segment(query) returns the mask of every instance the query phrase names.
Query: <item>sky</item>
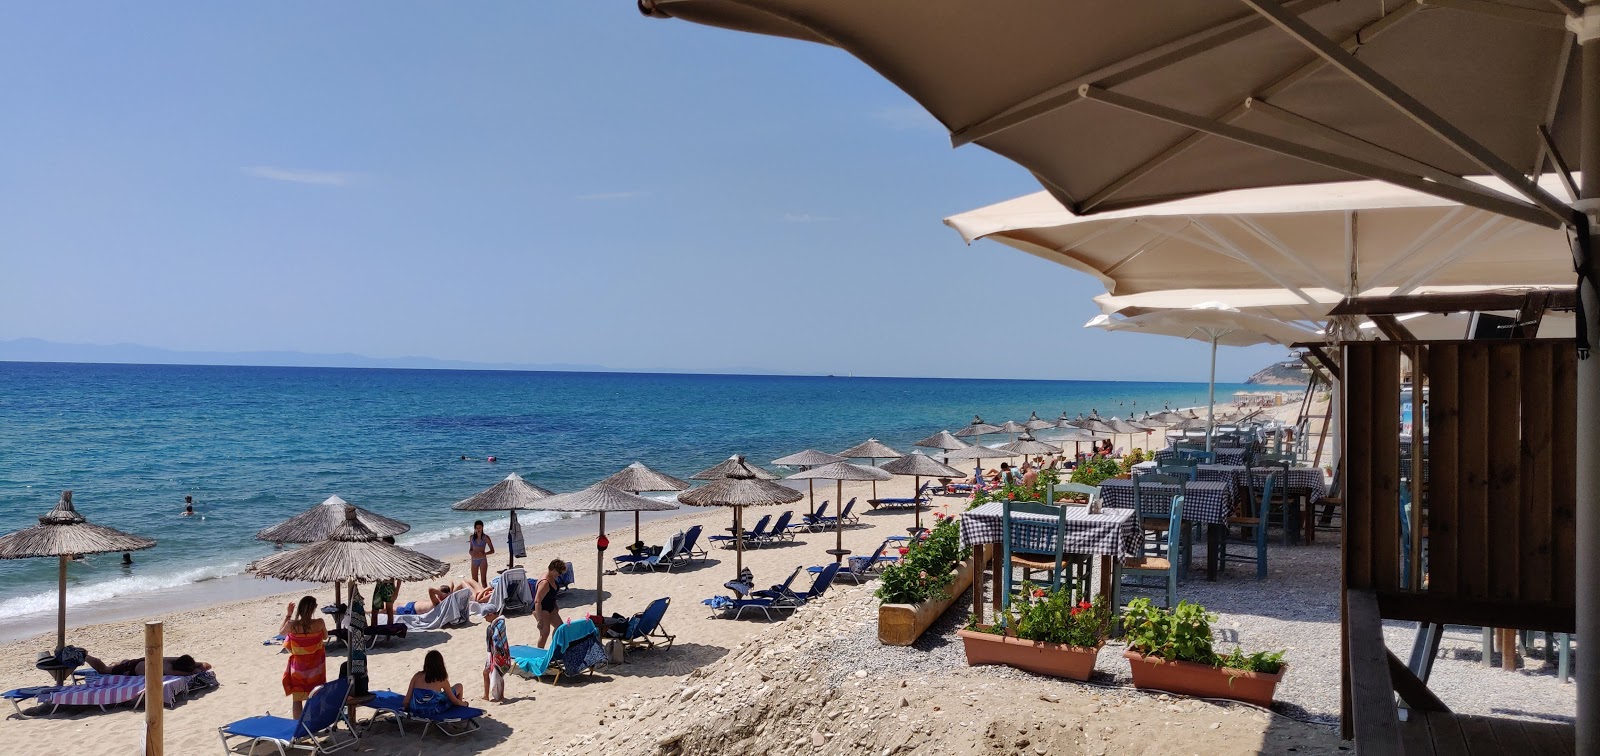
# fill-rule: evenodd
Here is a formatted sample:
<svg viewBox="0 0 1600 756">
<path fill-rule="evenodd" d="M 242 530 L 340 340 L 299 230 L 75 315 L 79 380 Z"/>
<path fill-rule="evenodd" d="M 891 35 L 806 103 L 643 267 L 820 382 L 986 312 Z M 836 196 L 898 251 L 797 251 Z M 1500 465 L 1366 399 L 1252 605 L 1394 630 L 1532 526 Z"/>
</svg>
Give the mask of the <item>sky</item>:
<svg viewBox="0 0 1600 756">
<path fill-rule="evenodd" d="M 0 337 L 94 344 L 129 343 L 196 351 L 286 350 L 507 363 L 574 363 L 643 370 L 743 368 L 802 374 L 1160 380 L 1205 380 L 1209 345 L 1163 337 L 1084 330 L 1102 287 L 1092 278 L 990 241 L 966 245 L 941 218 L 1040 189 L 1022 168 L 976 146 L 954 149 L 936 120 L 856 59 L 832 48 L 642 17 L 631 0 L 470 3 L 11 3 L 0 6 L 0 111 Z M 1279 347 L 1221 350 L 1218 379 L 1239 380 L 1287 352 Z"/>
</svg>

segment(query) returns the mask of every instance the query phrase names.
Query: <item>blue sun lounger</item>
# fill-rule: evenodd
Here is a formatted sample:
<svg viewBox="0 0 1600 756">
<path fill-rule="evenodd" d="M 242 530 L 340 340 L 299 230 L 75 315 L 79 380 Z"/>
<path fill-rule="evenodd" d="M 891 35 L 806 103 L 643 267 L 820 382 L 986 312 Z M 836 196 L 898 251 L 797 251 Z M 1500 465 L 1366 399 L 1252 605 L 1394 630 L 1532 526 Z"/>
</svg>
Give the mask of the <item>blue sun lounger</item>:
<svg viewBox="0 0 1600 756">
<path fill-rule="evenodd" d="M 281 756 L 286 756 L 286 749 L 311 749 L 312 754 L 326 754 L 343 748 L 358 742 L 352 726 L 349 739 L 336 740 L 335 736 L 338 723 L 345 720 L 346 710 L 345 701 L 349 692 L 350 682 L 348 678 L 339 678 L 314 689 L 303 705 L 301 717 L 297 720 L 267 715 L 246 718 L 218 728 L 225 754 L 231 754 L 229 737 L 250 738 L 250 753 L 258 743 L 265 741 L 273 744 Z"/>
<path fill-rule="evenodd" d="M 651 602 L 646 609 L 630 618 L 623 635 L 618 638 L 631 649 L 657 648 L 669 649 L 676 636 L 667 633 L 661 624 L 665 614 L 670 605 L 670 597 L 664 597 Z"/>
<path fill-rule="evenodd" d="M 894 507 L 899 506 L 918 506 L 929 503 L 930 499 L 926 496 L 931 483 L 923 482 L 913 497 L 901 497 L 897 498 L 889 497 L 868 500 L 868 504 L 875 508 L 882 506 Z"/>
<path fill-rule="evenodd" d="M 485 711 L 478 708 L 456 705 L 436 714 L 424 714 L 413 711 L 407 707 L 403 694 L 385 690 L 374 692 L 372 699 L 362 705 L 375 710 L 367 726 L 378 721 L 381 716 L 388 715 L 397 725 L 402 737 L 405 733 L 405 723 L 423 724 L 422 735 L 425 736 L 430 728 L 436 728 L 448 737 L 457 737 L 477 730 L 481 727 L 477 720 L 485 715 Z M 419 690 L 414 692 L 414 697 L 422 694 L 443 695 L 431 690 Z M 459 725 L 455 730 L 446 725 Z"/>
<path fill-rule="evenodd" d="M 749 610 L 761 611 L 770 622 L 774 611 L 792 611 L 824 594 L 833 581 L 840 568 L 838 563 L 826 565 L 816 577 L 811 588 L 805 594 L 796 594 L 792 593 L 774 598 L 726 599 L 712 608 L 722 610 L 724 618 L 731 613 L 733 619 L 741 619 L 744 611 Z"/>
</svg>

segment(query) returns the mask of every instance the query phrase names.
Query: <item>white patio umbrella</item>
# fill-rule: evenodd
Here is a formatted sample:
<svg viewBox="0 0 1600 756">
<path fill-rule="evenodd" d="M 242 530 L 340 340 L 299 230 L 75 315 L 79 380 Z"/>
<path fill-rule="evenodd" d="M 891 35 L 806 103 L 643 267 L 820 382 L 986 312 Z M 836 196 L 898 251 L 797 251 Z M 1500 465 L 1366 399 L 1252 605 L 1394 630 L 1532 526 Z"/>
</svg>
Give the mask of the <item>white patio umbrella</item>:
<svg viewBox="0 0 1600 756">
<path fill-rule="evenodd" d="M 1218 346 L 1245 346 L 1267 343 L 1284 345 L 1320 339 L 1317 334 L 1273 319 L 1245 314 L 1231 308 L 1212 306 L 1181 310 L 1166 310 L 1128 318 L 1100 315 L 1089 321 L 1084 327 L 1115 331 L 1133 331 L 1207 341 L 1211 346 L 1207 423 L 1207 450 L 1211 448 L 1211 437 L 1214 426 L 1216 351 Z"/>
</svg>

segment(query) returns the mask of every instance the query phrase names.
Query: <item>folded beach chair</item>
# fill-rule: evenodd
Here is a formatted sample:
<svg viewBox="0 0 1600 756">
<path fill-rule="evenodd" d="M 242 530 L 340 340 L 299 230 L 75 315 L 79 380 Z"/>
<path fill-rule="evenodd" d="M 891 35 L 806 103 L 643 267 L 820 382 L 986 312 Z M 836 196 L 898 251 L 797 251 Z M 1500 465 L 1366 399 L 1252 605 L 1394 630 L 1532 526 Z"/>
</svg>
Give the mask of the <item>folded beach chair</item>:
<svg viewBox="0 0 1600 756">
<path fill-rule="evenodd" d="M 779 541 L 785 538 L 793 539 L 792 527 L 791 522 L 794 513 L 790 511 L 784 511 L 773 522 L 764 535 L 757 537 L 758 541 L 762 543 L 770 543 Z"/>
<path fill-rule="evenodd" d="M 813 532 L 817 531 L 822 527 L 823 521 L 827 516 L 826 514 L 827 508 L 830 502 L 826 500 L 816 509 L 815 513 L 801 515 L 802 523 L 799 527 L 804 527 Z"/>
<path fill-rule="evenodd" d="M 491 611 L 503 614 L 511 614 L 513 610 L 531 611 L 531 597 L 529 593 L 527 575 L 525 568 L 509 568 L 491 580 L 492 592 L 488 600 L 482 603 L 469 601 L 469 613 L 481 616 Z"/>
<path fill-rule="evenodd" d="M 728 600 L 726 604 L 720 607 L 726 617 L 730 611 L 733 619 L 740 619 L 745 610 L 759 610 L 771 622 L 773 611 L 791 611 L 823 595 L 833 581 L 840 569 L 840 565 L 836 563 L 825 565 L 815 578 L 812 586 L 806 593 L 800 594 L 791 593 L 775 598 L 766 597 Z"/>
<path fill-rule="evenodd" d="M 868 503 L 874 508 L 882 506 L 919 506 L 929 502 L 928 494 L 930 487 L 930 482 L 924 482 L 915 493 L 913 497 L 885 498 L 869 499 Z"/>
<path fill-rule="evenodd" d="M 557 627 L 553 633 L 547 648 L 540 648 L 532 646 L 510 646 L 513 672 L 526 677 L 535 678 L 554 672 L 558 683 L 561 672 L 576 674 L 576 670 L 568 670 L 563 667 L 561 661 L 572 645 L 585 639 L 594 639 L 598 647 L 598 632 L 592 620 L 586 618 L 569 621 Z"/>
<path fill-rule="evenodd" d="M 625 630 L 617 637 L 630 649 L 656 648 L 659 644 L 662 649 L 669 649 L 675 637 L 665 631 L 661 623 L 665 613 L 670 605 L 670 597 L 664 597 L 653 601 L 642 611 L 629 618 Z"/>
<path fill-rule="evenodd" d="M 470 625 L 470 605 L 473 591 L 463 588 L 452 593 L 445 600 L 422 615 L 398 615 L 395 620 L 411 630 L 437 630 Z"/>
<path fill-rule="evenodd" d="M 418 706 L 409 706 L 402 694 L 386 690 L 374 692 L 372 698 L 362 705 L 374 709 L 374 713 L 368 721 L 368 729 L 386 714 L 396 723 L 401 735 L 405 734 L 405 723 L 421 724 L 423 728 L 421 734 L 425 736 L 430 728 L 436 728 L 448 737 L 455 737 L 478 730 L 481 726 L 477 720 L 485 715 L 485 710 L 468 706 L 452 705 L 437 713 L 421 713 L 432 699 L 444 697 L 442 693 L 430 690 L 413 690 L 413 700 Z"/>
<path fill-rule="evenodd" d="M 249 753 L 253 753 L 256 745 L 263 741 L 272 742 L 281 756 L 286 756 L 288 749 L 309 748 L 313 754 L 331 753 L 357 742 L 352 726 L 348 739 L 335 739 L 338 722 L 346 719 L 346 700 L 350 686 L 349 678 L 338 678 L 315 689 L 304 703 L 301 716 L 298 720 L 266 715 L 243 719 L 218 728 L 225 754 L 233 754 L 228 741 L 230 737 L 249 738 L 251 743 Z"/>
</svg>

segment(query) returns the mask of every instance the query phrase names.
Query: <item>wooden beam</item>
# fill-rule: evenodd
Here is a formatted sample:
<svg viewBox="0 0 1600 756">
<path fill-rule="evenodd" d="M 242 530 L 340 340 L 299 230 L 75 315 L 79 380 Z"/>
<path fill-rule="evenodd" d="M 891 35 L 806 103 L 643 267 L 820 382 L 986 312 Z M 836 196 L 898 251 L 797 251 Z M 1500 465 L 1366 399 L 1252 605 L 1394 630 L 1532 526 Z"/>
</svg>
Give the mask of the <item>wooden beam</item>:
<svg viewBox="0 0 1600 756">
<path fill-rule="evenodd" d="M 1451 294 L 1434 294 L 1359 298 L 1347 299 L 1330 309 L 1329 316 L 1348 315 L 1401 314 L 1416 312 L 1443 313 L 1468 311 L 1507 310 L 1520 309 L 1532 292 L 1525 290 L 1503 290 L 1497 291 Z M 1549 296 L 1547 309 L 1572 310 L 1577 306 L 1576 289 L 1548 289 L 1538 291 Z"/>
<path fill-rule="evenodd" d="M 1556 632 L 1572 632 L 1575 627 L 1575 606 L 1568 604 L 1480 600 L 1451 598 L 1405 592 L 1379 591 L 1376 596 L 1383 619 L 1487 627 L 1497 627 Z"/>
<path fill-rule="evenodd" d="M 1368 317 L 1390 341 L 1404 342 L 1416 341 L 1414 335 L 1391 314 L 1375 314 Z"/>
<path fill-rule="evenodd" d="M 1376 595 L 1369 591 L 1346 591 L 1347 631 L 1345 664 L 1348 668 L 1351 690 L 1351 714 L 1356 751 L 1364 756 L 1400 755 L 1404 753 L 1397 714 L 1393 700 L 1394 688 L 1389 667 L 1390 654 L 1383 642 L 1382 620 Z"/>
<path fill-rule="evenodd" d="M 1343 380 L 1342 369 L 1330 357 L 1325 350 L 1325 345 L 1320 343 L 1297 343 L 1292 345 L 1292 348 L 1305 349 L 1309 354 L 1314 355 L 1328 373 L 1338 380 Z"/>
<path fill-rule="evenodd" d="M 1448 707 L 1400 660 L 1390 651 L 1386 649 L 1389 671 L 1394 684 L 1394 689 L 1410 709 L 1417 711 L 1449 712 Z"/>
<path fill-rule="evenodd" d="M 1518 314 L 1512 332 L 1512 339 L 1527 339 L 1536 338 L 1539 327 L 1545 312 L 1549 307 L 1550 296 L 1548 291 L 1539 291 L 1528 294 Z"/>
</svg>

